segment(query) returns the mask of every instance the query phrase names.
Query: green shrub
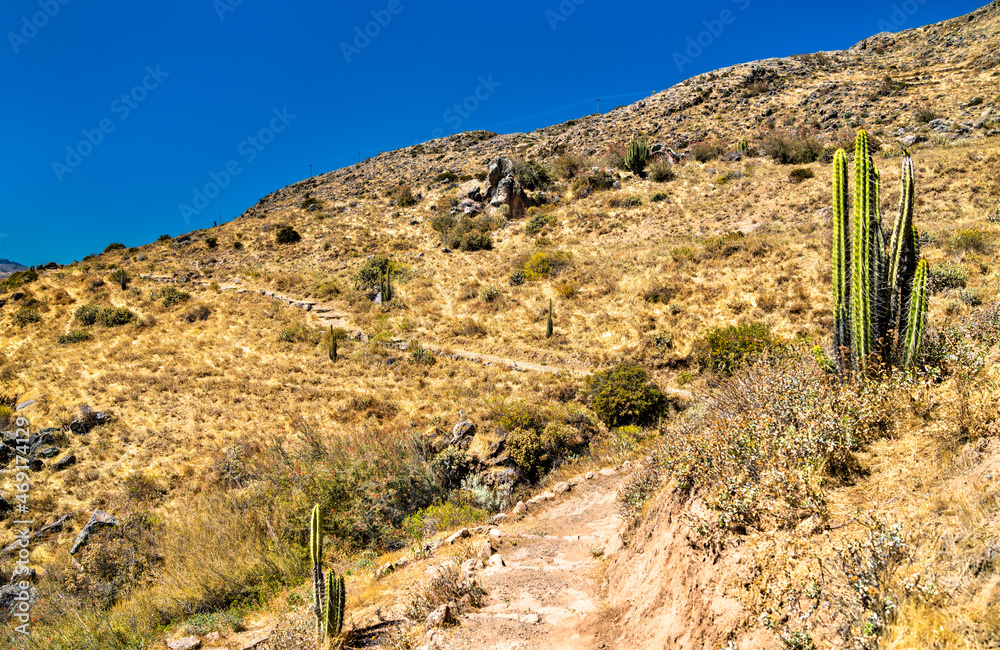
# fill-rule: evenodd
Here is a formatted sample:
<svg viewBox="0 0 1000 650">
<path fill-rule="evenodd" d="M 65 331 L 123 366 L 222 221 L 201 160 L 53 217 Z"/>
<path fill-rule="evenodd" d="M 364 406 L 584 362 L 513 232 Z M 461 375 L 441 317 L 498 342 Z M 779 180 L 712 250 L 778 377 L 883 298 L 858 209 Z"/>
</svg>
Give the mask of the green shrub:
<svg viewBox="0 0 1000 650">
<path fill-rule="evenodd" d="M 728 326 L 711 330 L 701 340 L 699 346 L 703 363 L 716 372 L 729 373 L 740 364 L 754 359 L 765 353 L 780 351 L 783 346 L 772 333 L 769 326 L 763 323 L 755 322 Z"/>
<path fill-rule="evenodd" d="M 21 307 L 18 311 L 14 313 L 12 317 L 15 324 L 22 328 L 30 324 L 36 323 L 41 321 L 41 317 L 37 311 L 30 307 Z"/>
<path fill-rule="evenodd" d="M 240 241 L 235 241 L 233 244 L 233 249 L 236 250 L 242 250 L 244 246 L 242 242 Z"/>
<path fill-rule="evenodd" d="M 408 185 L 402 185 L 396 190 L 395 195 L 398 207 L 410 207 L 415 205 L 418 203 L 418 199 L 413 193 L 411 189 Z"/>
<path fill-rule="evenodd" d="M 615 186 L 615 177 L 609 173 L 603 170 L 592 170 L 585 174 L 578 176 L 571 186 L 575 194 L 585 196 L 596 192 L 605 191 L 611 189 Z"/>
<path fill-rule="evenodd" d="M 487 520 L 489 513 L 469 504 L 459 504 L 452 501 L 446 501 L 440 504 L 428 506 L 406 517 L 402 526 L 410 539 L 419 540 L 443 531 L 449 531 L 464 527 L 468 527 Z"/>
<path fill-rule="evenodd" d="M 460 242 L 458 248 L 463 251 L 470 252 L 482 250 L 493 250 L 493 243 L 491 235 L 487 232 L 472 230 L 463 234 Z"/>
<path fill-rule="evenodd" d="M 669 195 L 664 192 L 658 192 L 654 193 L 650 199 L 651 202 L 661 202 L 669 199 Z"/>
<path fill-rule="evenodd" d="M 106 327 L 115 327 L 124 325 L 132 322 L 136 320 L 136 316 L 131 310 L 126 307 L 116 307 L 112 306 L 102 308 L 98 311 L 97 318 L 97 322 Z"/>
<path fill-rule="evenodd" d="M 800 183 L 807 179 L 813 178 L 815 174 L 813 170 L 809 168 L 795 168 L 789 174 L 789 179 L 795 183 Z"/>
<path fill-rule="evenodd" d="M 824 144 L 817 138 L 804 131 L 794 133 L 775 131 L 765 138 L 764 148 L 768 156 L 780 164 L 807 164 L 817 161 L 824 152 Z"/>
<path fill-rule="evenodd" d="M 191 297 L 189 293 L 179 290 L 174 287 L 169 287 L 151 292 L 151 300 L 161 300 L 164 307 L 170 307 L 180 303 L 186 301 Z"/>
<path fill-rule="evenodd" d="M 716 143 L 701 142 L 695 144 L 690 147 L 689 152 L 692 157 L 699 162 L 706 163 L 719 157 L 722 152 L 722 148 Z"/>
<path fill-rule="evenodd" d="M 442 243 L 451 248 L 465 251 L 492 250 L 493 242 L 490 234 L 499 224 L 489 217 L 485 216 L 474 217 L 462 216 L 457 219 L 449 214 L 442 214 L 432 219 L 432 226 L 441 236 Z"/>
<path fill-rule="evenodd" d="M 104 253 L 108 253 L 117 250 L 123 250 L 126 248 L 124 244 L 120 243 L 111 243 L 104 249 Z"/>
<path fill-rule="evenodd" d="M 525 272 L 521 269 L 516 269 L 510 273 L 509 278 L 509 284 L 512 286 L 518 286 L 523 285 L 526 279 Z"/>
<path fill-rule="evenodd" d="M 356 288 L 364 292 L 370 297 L 374 297 L 380 290 L 382 281 L 388 269 L 395 271 L 399 269 L 386 254 L 377 254 L 365 263 L 355 276 Z"/>
<path fill-rule="evenodd" d="M 642 201 L 641 197 L 637 196 L 629 196 L 622 203 L 623 207 L 636 207 L 641 205 Z"/>
<path fill-rule="evenodd" d="M 436 475 L 441 486 L 450 490 L 458 487 L 471 470 L 471 464 L 466 452 L 456 447 L 450 446 L 432 458 L 429 466 Z"/>
<path fill-rule="evenodd" d="M 213 249 L 217 248 L 218 244 L 218 241 L 216 237 L 207 237 L 205 241 L 208 248 Z"/>
<path fill-rule="evenodd" d="M 459 175 L 453 172 L 449 171 L 445 171 L 438 174 L 432 178 L 431 183 L 438 183 L 455 182 L 459 180 Z"/>
<path fill-rule="evenodd" d="M 650 177 L 655 182 L 668 182 L 674 180 L 676 177 L 676 173 L 670 163 L 662 160 L 654 161 L 650 168 Z"/>
<path fill-rule="evenodd" d="M 531 255 L 524 267 L 524 273 L 527 280 L 536 280 L 550 276 L 568 264 L 569 254 L 561 252 L 539 251 Z"/>
<path fill-rule="evenodd" d="M 298 242 L 301 240 L 301 235 L 291 226 L 285 226 L 279 230 L 276 236 L 276 240 L 278 244 L 290 244 Z"/>
<path fill-rule="evenodd" d="M 928 123 L 931 121 L 940 117 L 940 113 L 927 106 L 919 108 L 915 113 L 914 116 L 916 123 Z"/>
<path fill-rule="evenodd" d="M 513 172 L 516 179 L 525 190 L 545 190 L 551 183 L 551 177 L 547 168 L 539 162 L 533 159 L 527 161 L 519 160 L 515 160 L 513 164 Z"/>
<path fill-rule="evenodd" d="M 127 289 L 128 283 L 132 280 L 131 276 L 126 269 L 122 268 L 116 269 L 110 274 L 109 279 L 116 284 L 118 284 L 123 291 Z"/>
<path fill-rule="evenodd" d="M 587 166 L 587 160 L 581 156 L 574 154 L 564 154 L 555 160 L 553 164 L 553 173 L 559 178 L 569 180 L 577 177 Z"/>
<path fill-rule="evenodd" d="M 953 250 L 964 252 L 987 253 L 990 247 L 990 235 L 986 232 L 971 228 L 964 228 L 956 231 L 952 237 L 950 244 Z"/>
<path fill-rule="evenodd" d="M 96 323 L 100 308 L 95 305 L 84 305 L 76 309 L 74 316 L 76 320 L 85 326 L 90 326 Z"/>
<path fill-rule="evenodd" d="M 0 291 L 11 291 L 22 286 L 30 283 L 36 281 L 38 277 L 37 272 L 29 270 L 15 272 L 6 278 L 0 281 Z"/>
<path fill-rule="evenodd" d="M 302 209 L 308 209 L 311 205 L 321 206 L 321 202 L 315 198 L 312 197 L 307 194 L 303 201 L 301 202 L 300 207 Z"/>
<path fill-rule="evenodd" d="M 525 234 L 531 236 L 537 235 L 543 228 L 549 225 L 553 225 L 556 221 L 554 216 L 549 215 L 535 214 L 525 226 Z"/>
<path fill-rule="evenodd" d="M 491 303 L 500 298 L 501 292 L 499 288 L 494 285 L 489 285 L 481 290 L 480 296 L 483 302 Z"/>
<path fill-rule="evenodd" d="M 164 242 L 169 241 L 173 238 L 168 234 L 163 234 L 156 240 L 159 242 Z"/>
<path fill-rule="evenodd" d="M 505 446 L 508 457 L 529 480 L 534 480 L 541 472 L 542 441 L 539 432 L 534 429 L 517 428 L 507 434 Z"/>
<path fill-rule="evenodd" d="M 87 341 L 91 338 L 91 334 L 89 332 L 80 330 L 74 330 L 62 335 L 61 334 L 57 339 L 58 344 L 69 344 Z"/>
<path fill-rule="evenodd" d="M 963 265 L 957 264 L 942 264 L 931 266 L 929 270 L 929 288 L 932 293 L 936 293 L 946 289 L 960 289 L 965 288 L 970 274 L 969 268 Z"/>
<path fill-rule="evenodd" d="M 599 418 L 609 427 L 616 427 L 633 424 L 638 425 L 645 425 L 655 421 L 667 405 L 666 398 L 643 367 L 626 363 L 611 369 L 596 373 L 587 378 L 586 386 L 591 396 L 591 406 Z"/>
</svg>

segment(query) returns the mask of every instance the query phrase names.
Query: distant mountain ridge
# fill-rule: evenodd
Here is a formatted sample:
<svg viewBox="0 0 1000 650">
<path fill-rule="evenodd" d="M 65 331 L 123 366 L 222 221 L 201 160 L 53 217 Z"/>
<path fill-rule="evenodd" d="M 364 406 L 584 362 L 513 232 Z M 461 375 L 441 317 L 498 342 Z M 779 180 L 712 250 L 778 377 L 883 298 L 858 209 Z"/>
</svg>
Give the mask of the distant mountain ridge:
<svg viewBox="0 0 1000 650">
<path fill-rule="evenodd" d="M 28 267 L 13 261 L 5 259 L 0 259 L 0 278 L 7 277 L 12 274 L 19 271 L 26 270 Z"/>
</svg>

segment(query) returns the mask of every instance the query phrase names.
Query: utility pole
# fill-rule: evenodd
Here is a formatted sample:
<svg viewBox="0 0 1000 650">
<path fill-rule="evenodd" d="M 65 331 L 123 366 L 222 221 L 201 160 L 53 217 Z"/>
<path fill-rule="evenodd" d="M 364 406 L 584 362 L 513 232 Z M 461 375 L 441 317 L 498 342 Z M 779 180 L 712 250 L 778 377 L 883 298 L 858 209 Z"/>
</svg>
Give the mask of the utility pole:
<svg viewBox="0 0 1000 650">
<path fill-rule="evenodd" d="M 597 113 L 600 114 L 600 99 L 601 98 L 597 97 Z"/>
<path fill-rule="evenodd" d="M 310 170 L 310 177 L 314 176 L 313 175 L 313 164 L 309 164 Z"/>
</svg>

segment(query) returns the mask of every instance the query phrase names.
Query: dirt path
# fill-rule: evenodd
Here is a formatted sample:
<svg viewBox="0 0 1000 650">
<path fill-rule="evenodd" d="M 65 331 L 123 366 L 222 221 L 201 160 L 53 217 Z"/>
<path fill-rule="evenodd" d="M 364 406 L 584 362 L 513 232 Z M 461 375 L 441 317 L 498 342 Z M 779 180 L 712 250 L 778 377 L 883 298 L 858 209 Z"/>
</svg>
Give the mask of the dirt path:
<svg viewBox="0 0 1000 650">
<path fill-rule="evenodd" d="M 611 476 L 596 474 L 590 481 L 578 476 L 570 491 L 529 507 L 529 514 L 519 522 L 498 526 L 499 539 L 491 543 L 505 566 L 488 566 L 475 574 L 488 595 L 485 605 L 477 611 L 461 615 L 457 626 L 432 632 L 425 648 L 513 650 L 531 648 L 588 650 L 605 647 L 606 638 L 598 621 L 604 602 L 602 591 L 604 561 L 620 548 L 623 522 L 616 512 L 615 499 L 617 488 L 625 475 L 619 472 Z"/>
</svg>

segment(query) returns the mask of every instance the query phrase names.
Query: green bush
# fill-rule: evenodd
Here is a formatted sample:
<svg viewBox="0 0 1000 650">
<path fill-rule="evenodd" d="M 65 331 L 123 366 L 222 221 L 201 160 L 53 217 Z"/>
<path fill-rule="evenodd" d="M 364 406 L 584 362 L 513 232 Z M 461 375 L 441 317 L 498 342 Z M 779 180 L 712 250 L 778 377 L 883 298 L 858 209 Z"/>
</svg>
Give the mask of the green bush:
<svg viewBox="0 0 1000 650">
<path fill-rule="evenodd" d="M 438 174 L 432 178 L 431 183 L 438 183 L 455 182 L 459 180 L 459 175 L 453 172 L 449 171 L 445 171 Z"/>
<path fill-rule="evenodd" d="M 603 170 L 593 170 L 585 174 L 578 176 L 571 186 L 575 194 L 585 196 L 596 192 L 605 191 L 611 189 L 615 186 L 615 177 L 609 173 Z"/>
<path fill-rule="evenodd" d="M 402 185 L 396 190 L 395 195 L 398 207 L 410 207 L 417 204 L 418 200 L 408 185 Z"/>
<path fill-rule="evenodd" d="M 644 368 L 626 363 L 611 369 L 596 373 L 587 378 L 587 388 L 591 396 L 591 406 L 599 418 L 609 427 L 616 427 L 633 424 L 642 426 L 654 422 L 663 411 L 667 404 L 666 398 Z"/>
<path fill-rule="evenodd" d="M 509 284 L 512 286 L 518 286 L 523 285 L 526 279 L 525 272 L 521 269 L 516 269 L 510 273 L 509 278 Z"/>
<path fill-rule="evenodd" d="M 103 307 L 98 311 L 97 318 L 97 322 L 106 327 L 115 327 L 124 325 L 132 322 L 136 320 L 135 314 L 129 309 L 125 307 L 112 307 Z"/>
<path fill-rule="evenodd" d="M 459 250 L 470 252 L 482 250 L 493 250 L 493 243 L 491 235 L 487 232 L 472 230 L 463 234 L 458 246 Z"/>
<path fill-rule="evenodd" d="M 233 249 L 236 250 L 242 250 L 244 246 L 242 242 L 240 241 L 235 241 L 233 244 Z"/>
<path fill-rule="evenodd" d="M 62 335 L 61 334 L 57 339 L 58 344 L 69 344 L 87 341 L 91 338 L 91 334 L 89 332 L 80 330 L 74 330 Z"/>
<path fill-rule="evenodd" d="M 357 273 L 355 279 L 357 289 L 366 292 L 370 297 L 374 297 L 380 289 L 382 281 L 388 269 L 396 270 L 397 268 L 389 257 L 383 254 L 378 254 L 367 261 Z"/>
<path fill-rule="evenodd" d="M 489 285 L 481 290 L 480 297 L 483 302 L 491 303 L 500 298 L 501 292 L 499 288 L 493 285 Z"/>
<path fill-rule="evenodd" d="M 218 241 L 216 237 L 207 237 L 205 241 L 208 248 L 213 249 L 217 248 L 218 244 Z"/>
<path fill-rule="evenodd" d="M 169 307 L 188 300 L 192 296 L 187 292 L 181 291 L 174 287 L 169 287 L 151 292 L 151 300 L 161 300 L 164 307 Z"/>
<path fill-rule="evenodd" d="M 430 463 L 430 467 L 437 477 L 440 485 L 449 490 L 457 488 L 470 472 L 471 464 L 466 452 L 456 447 L 449 446 L 433 458 Z"/>
<path fill-rule="evenodd" d="M 79 322 L 85 326 L 91 326 L 96 323 L 100 308 L 95 305 L 84 305 L 77 308 L 74 314 L 74 318 Z"/>
<path fill-rule="evenodd" d="M 623 207 L 636 207 L 641 205 L 642 201 L 641 197 L 637 196 L 629 196 L 622 203 Z"/>
<path fill-rule="evenodd" d="M 554 216 L 549 215 L 535 214 L 525 226 L 525 234 L 531 236 L 537 235 L 543 228 L 549 225 L 553 225 L 556 221 Z"/>
<path fill-rule="evenodd" d="M 567 180 L 577 177 L 587 165 L 586 159 L 581 156 L 574 154 L 564 154 L 555 160 L 553 164 L 553 172 L 558 177 Z"/>
<path fill-rule="evenodd" d="M 285 226 L 279 230 L 276 236 L 276 240 L 278 244 L 289 244 L 299 242 L 301 239 L 301 235 L 291 226 Z"/>
<path fill-rule="evenodd" d="M 508 433 L 506 438 L 505 447 L 508 457 L 529 480 L 534 480 L 541 472 L 542 443 L 540 435 L 537 430 L 518 428 Z"/>
<path fill-rule="evenodd" d="M 650 177 L 655 182 L 668 182 L 676 178 L 676 173 L 671 164 L 665 161 L 660 160 L 654 162 L 650 167 Z"/>
<path fill-rule="evenodd" d="M 819 139 L 803 131 L 792 133 L 775 131 L 764 140 L 764 148 L 768 156 L 780 164 L 807 164 L 817 161 L 823 153 L 824 145 Z"/>
<path fill-rule="evenodd" d="M 929 270 L 929 287 L 931 292 L 934 293 L 947 289 L 962 289 L 966 287 L 970 272 L 969 268 L 963 265 L 957 264 L 932 265 Z"/>
<path fill-rule="evenodd" d="M 41 317 L 35 309 L 28 307 L 21 307 L 18 311 L 14 313 L 12 317 L 16 325 L 22 328 L 30 324 L 36 323 L 41 321 Z"/>
<path fill-rule="evenodd" d="M 699 343 L 701 361 L 716 372 L 729 373 L 740 364 L 754 359 L 766 353 L 779 351 L 783 348 L 782 344 L 772 333 L 769 326 L 763 323 L 753 322 L 718 328 L 709 331 Z"/>
<path fill-rule="evenodd" d="M 169 241 L 173 238 L 168 234 L 163 234 L 156 240 L 159 242 L 164 242 Z"/>
<path fill-rule="evenodd" d="M 0 281 L 0 291 L 11 291 L 22 286 L 30 283 L 36 281 L 38 277 L 37 272 L 29 270 L 15 272 L 6 278 Z"/>
<path fill-rule="evenodd" d="M 547 168 L 539 162 L 535 160 L 515 160 L 513 166 L 513 172 L 516 179 L 525 190 L 545 190 L 551 183 L 551 177 Z"/>
<path fill-rule="evenodd" d="M 719 157 L 722 152 L 722 148 L 716 143 L 701 142 L 695 144 L 690 147 L 689 152 L 692 157 L 699 162 L 706 163 Z"/>
<path fill-rule="evenodd" d="M 649 201 L 653 202 L 661 202 L 669 199 L 669 195 L 664 192 L 658 192 L 653 194 Z"/>
<path fill-rule="evenodd" d="M 307 209 L 313 205 L 321 206 L 321 202 L 315 198 L 307 195 L 301 203 L 300 206 L 301 209 Z"/>
<path fill-rule="evenodd" d="M 987 253 L 990 247 L 990 235 L 986 232 L 971 228 L 958 229 L 953 235 L 950 244 L 953 250 L 962 252 Z"/>
<path fill-rule="evenodd" d="M 813 178 L 815 174 L 813 170 L 809 168 L 795 168 L 789 174 L 789 178 L 792 182 L 799 183 L 807 179 Z"/>
<path fill-rule="evenodd" d="M 915 113 L 914 116 L 916 123 L 927 123 L 941 116 L 938 112 L 927 106 L 919 108 Z"/>
<path fill-rule="evenodd" d="M 128 283 L 132 280 L 131 276 L 125 268 L 117 268 L 110 274 L 109 279 L 120 286 L 123 291 L 127 289 Z"/>
<path fill-rule="evenodd" d="M 108 253 L 117 250 L 123 250 L 126 248 L 124 244 L 120 243 L 111 243 L 104 249 L 104 253 Z"/>
</svg>

